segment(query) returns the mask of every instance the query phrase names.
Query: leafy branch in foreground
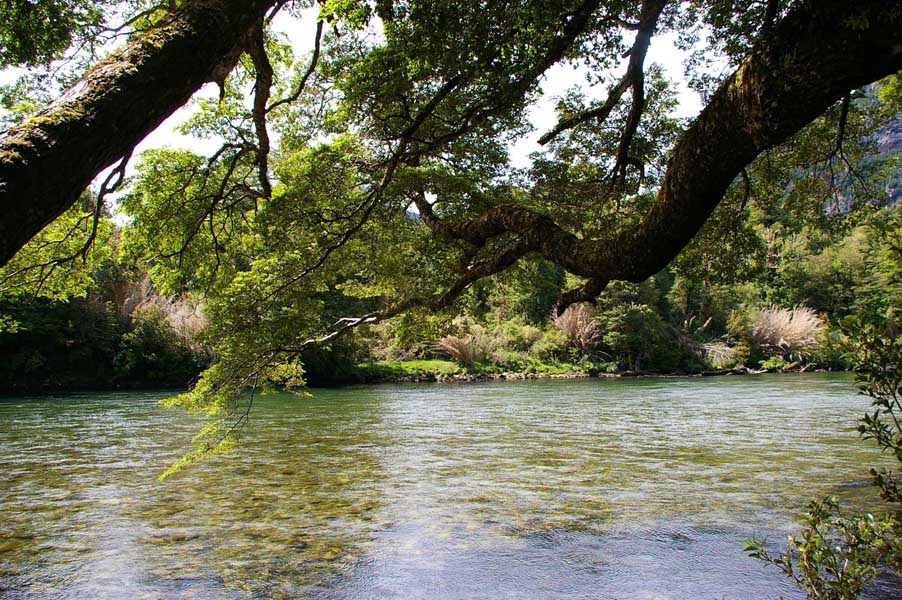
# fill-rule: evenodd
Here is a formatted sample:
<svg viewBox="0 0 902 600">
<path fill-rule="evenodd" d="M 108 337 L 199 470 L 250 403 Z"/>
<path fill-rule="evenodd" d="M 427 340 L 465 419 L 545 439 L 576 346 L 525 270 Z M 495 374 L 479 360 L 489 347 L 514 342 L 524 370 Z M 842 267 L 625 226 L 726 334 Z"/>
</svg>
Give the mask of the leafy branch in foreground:
<svg viewBox="0 0 902 600">
<path fill-rule="evenodd" d="M 809 504 L 802 531 L 788 537 L 788 547 L 776 556 L 767 551 L 763 540 L 752 538 L 745 543 L 744 549 L 750 556 L 764 560 L 778 567 L 812 599 L 827 600 L 850 600 L 858 598 L 865 586 L 883 572 L 891 570 L 902 575 L 902 518 L 899 509 L 879 515 L 845 512 L 833 496 Z M 848 317 L 842 325 L 846 337 L 847 355 L 856 367 L 860 393 L 870 397 L 875 411 L 862 417 L 858 430 L 863 439 L 873 439 L 882 451 L 891 453 L 902 464 L 902 427 L 899 420 L 902 413 L 902 345 L 897 322 L 891 317 L 881 324 L 869 323 L 859 317 Z M 885 502 L 898 505 L 902 502 L 895 474 L 890 469 L 870 469 L 873 480 Z"/>
</svg>

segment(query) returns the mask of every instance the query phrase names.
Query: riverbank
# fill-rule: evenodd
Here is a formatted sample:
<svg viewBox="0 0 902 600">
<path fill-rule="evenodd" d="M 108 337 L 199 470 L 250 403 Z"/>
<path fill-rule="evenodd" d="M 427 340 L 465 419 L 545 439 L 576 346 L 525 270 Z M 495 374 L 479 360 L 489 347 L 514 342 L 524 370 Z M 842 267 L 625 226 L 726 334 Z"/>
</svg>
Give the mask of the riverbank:
<svg viewBox="0 0 902 600">
<path fill-rule="evenodd" d="M 382 361 L 361 364 L 326 377 L 314 372 L 305 374 L 309 386 L 315 388 L 338 388 L 350 385 L 373 384 L 428 383 L 453 383 L 556 379 L 565 380 L 595 378 L 657 378 L 702 377 L 775 373 L 827 372 L 831 370 L 794 363 L 783 368 L 751 369 L 743 366 L 727 369 L 713 370 L 691 369 L 679 370 L 605 371 L 593 365 L 588 366 L 569 363 L 537 364 L 524 371 L 508 371 L 491 364 L 476 364 L 466 368 L 451 361 L 434 360 Z M 96 381 L 92 383 L 80 382 L 76 385 L 49 384 L 42 381 L 30 386 L 25 384 L 0 387 L 0 397 L 23 395 L 45 395 L 100 391 L 134 391 L 168 389 L 177 394 L 189 388 L 189 384 L 177 385 L 170 381 L 162 386 L 144 382 L 118 382 Z"/>
<path fill-rule="evenodd" d="M 651 377 L 702 377 L 736 375 L 752 375 L 777 372 L 826 372 L 813 365 L 791 364 L 779 369 L 753 369 L 743 366 L 728 369 L 712 370 L 693 369 L 666 371 L 653 370 L 645 371 L 604 371 L 592 366 L 585 368 L 570 364 L 545 365 L 525 371 L 505 371 L 491 365 L 476 365 L 464 367 L 450 361 L 436 360 L 414 361 L 383 361 L 358 365 L 349 381 L 319 382 L 325 387 L 355 383 L 425 383 L 430 382 L 447 383 L 545 379 L 622 378 Z"/>
</svg>

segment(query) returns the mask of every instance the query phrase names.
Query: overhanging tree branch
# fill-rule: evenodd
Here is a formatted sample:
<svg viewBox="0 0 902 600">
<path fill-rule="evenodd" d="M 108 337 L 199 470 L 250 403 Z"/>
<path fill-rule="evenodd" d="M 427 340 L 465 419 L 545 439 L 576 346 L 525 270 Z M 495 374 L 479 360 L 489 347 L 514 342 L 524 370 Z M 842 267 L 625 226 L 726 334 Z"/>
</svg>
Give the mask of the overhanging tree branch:
<svg viewBox="0 0 902 600">
<path fill-rule="evenodd" d="M 552 129 L 539 138 L 538 143 L 542 145 L 546 144 L 563 132 L 591 120 L 605 121 L 620 101 L 627 90 L 632 88 L 633 100 L 627 125 L 622 136 L 621 148 L 626 145 L 622 160 L 618 150 L 618 164 L 623 164 L 633 135 L 638 125 L 644 106 L 644 61 L 660 15 L 667 3 L 667 0 L 646 0 L 642 6 L 639 23 L 635 27 L 637 32 L 633 45 L 629 51 L 629 61 L 626 71 L 621 79 L 610 91 L 608 97 L 602 105 L 561 121 Z"/>
<path fill-rule="evenodd" d="M 68 208 L 100 171 L 125 154 L 183 104 L 205 83 L 214 79 L 218 68 L 232 60 L 241 50 L 242 40 L 251 27 L 261 19 L 274 0 L 196 0 L 185 3 L 150 31 L 137 35 L 122 49 L 95 66 L 67 93 L 38 114 L 0 134 L 0 205 L 3 217 L 0 221 L 0 265 L 4 264 L 34 235 Z"/>
<path fill-rule="evenodd" d="M 902 69 L 902 7 L 891 7 L 878 0 L 857 3 L 853 6 L 843 0 L 823 0 L 815 4 L 801 6 L 763 33 L 751 54 L 721 87 L 676 144 L 655 203 L 637 228 L 605 238 L 579 239 L 557 225 L 552 219 L 520 206 L 497 206 L 470 220 L 454 222 L 438 221 L 429 209 L 425 221 L 436 233 L 479 246 L 504 233 L 520 234 L 530 250 L 591 281 L 585 288 L 570 295 L 581 300 L 594 290 L 601 291 L 609 280 L 642 281 L 665 267 L 700 229 L 732 183 L 760 153 L 783 142 L 854 89 Z M 863 36 L 856 24 L 869 22 L 868 34 Z"/>
<path fill-rule="evenodd" d="M 267 126 L 266 116 L 268 111 L 267 106 L 273 81 L 274 72 L 268 56 L 265 44 L 265 36 L 262 18 L 252 29 L 248 47 L 248 53 L 252 60 L 255 71 L 254 97 L 252 113 L 257 139 L 256 160 L 258 171 L 258 176 L 263 196 L 267 198 L 271 196 L 272 190 L 268 173 L 268 161 L 270 149 L 270 142 Z"/>
</svg>

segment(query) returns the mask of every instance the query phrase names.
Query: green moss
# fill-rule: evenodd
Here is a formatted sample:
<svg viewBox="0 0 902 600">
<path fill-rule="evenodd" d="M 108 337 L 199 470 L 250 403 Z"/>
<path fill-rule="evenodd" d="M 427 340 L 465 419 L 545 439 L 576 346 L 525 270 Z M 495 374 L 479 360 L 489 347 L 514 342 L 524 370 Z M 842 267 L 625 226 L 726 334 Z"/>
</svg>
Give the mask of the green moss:
<svg viewBox="0 0 902 600">
<path fill-rule="evenodd" d="M 0 164 L 10 164 L 22 162 L 22 156 L 20 152 L 15 147 L 10 149 L 3 149 L 0 153 Z"/>
<path fill-rule="evenodd" d="M 48 113 L 38 115 L 31 118 L 25 123 L 25 127 L 37 128 L 50 127 L 56 126 L 62 123 L 80 118 L 84 114 L 79 110 L 64 107 Z"/>
</svg>

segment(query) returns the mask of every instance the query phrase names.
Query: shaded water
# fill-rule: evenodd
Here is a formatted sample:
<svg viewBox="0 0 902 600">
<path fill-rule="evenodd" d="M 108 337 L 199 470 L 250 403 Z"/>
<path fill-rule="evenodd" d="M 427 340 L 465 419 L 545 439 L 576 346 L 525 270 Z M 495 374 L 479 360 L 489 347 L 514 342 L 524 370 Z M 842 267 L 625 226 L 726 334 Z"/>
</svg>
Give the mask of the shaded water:
<svg viewBox="0 0 902 600">
<path fill-rule="evenodd" d="M 741 554 L 741 541 L 753 535 L 783 539 L 810 497 L 836 492 L 847 502 L 866 504 L 876 501 L 866 482 L 868 466 L 886 461 L 856 437 L 855 421 L 868 405 L 844 375 L 809 375 L 698 379 L 544 381 L 454 385 L 386 386 L 317 391 L 311 399 L 269 395 L 257 401 L 240 453 L 203 464 L 159 484 L 155 477 L 185 449 L 198 421 L 156 406 L 160 393 L 116 393 L 0 400 L 0 598 L 477 598 L 722 599 L 803 598 L 778 573 Z M 887 588 L 872 597 L 897 597 Z"/>
</svg>

